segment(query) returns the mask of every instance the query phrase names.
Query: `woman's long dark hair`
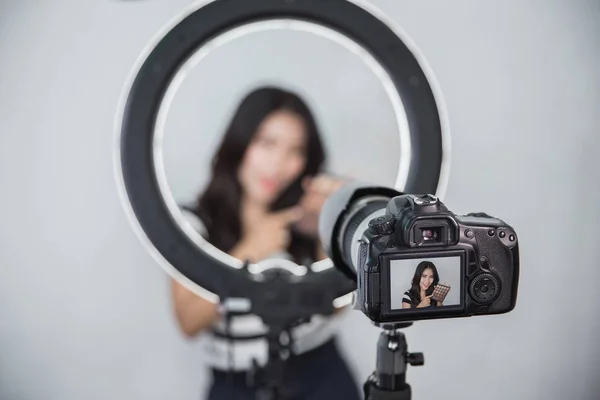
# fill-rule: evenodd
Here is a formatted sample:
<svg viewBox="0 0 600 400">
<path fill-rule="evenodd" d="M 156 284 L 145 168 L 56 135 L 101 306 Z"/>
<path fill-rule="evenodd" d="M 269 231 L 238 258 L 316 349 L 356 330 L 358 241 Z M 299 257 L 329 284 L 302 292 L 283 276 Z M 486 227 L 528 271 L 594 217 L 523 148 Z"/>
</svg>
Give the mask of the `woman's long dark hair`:
<svg viewBox="0 0 600 400">
<path fill-rule="evenodd" d="M 200 195 L 196 206 L 192 209 L 201 219 L 206 226 L 209 242 L 222 251 L 229 252 L 241 238 L 241 211 L 240 202 L 242 195 L 242 188 L 238 179 L 238 169 L 248 147 L 263 120 L 275 111 L 290 111 L 303 120 L 306 134 L 306 165 L 299 177 L 271 204 L 271 211 L 276 211 L 296 205 L 303 194 L 302 179 L 307 176 L 314 176 L 319 172 L 325 160 L 325 153 L 314 117 L 305 102 L 296 94 L 274 87 L 263 87 L 254 90 L 245 96 L 239 105 L 224 135 L 220 145 L 212 161 L 212 176 L 204 192 Z M 306 238 L 292 231 L 291 240 L 287 250 L 297 264 L 309 264 L 316 260 L 317 240 Z"/>
<path fill-rule="evenodd" d="M 426 269 L 431 269 L 434 277 L 433 283 L 429 287 L 426 291 L 426 296 L 432 295 L 435 285 L 439 284 L 439 275 L 436 266 L 432 262 L 428 261 L 423 261 L 418 264 L 413 277 L 410 291 L 410 296 L 413 302 L 413 307 L 416 307 L 422 300 L 420 296 L 420 281 L 423 274 Z"/>
</svg>

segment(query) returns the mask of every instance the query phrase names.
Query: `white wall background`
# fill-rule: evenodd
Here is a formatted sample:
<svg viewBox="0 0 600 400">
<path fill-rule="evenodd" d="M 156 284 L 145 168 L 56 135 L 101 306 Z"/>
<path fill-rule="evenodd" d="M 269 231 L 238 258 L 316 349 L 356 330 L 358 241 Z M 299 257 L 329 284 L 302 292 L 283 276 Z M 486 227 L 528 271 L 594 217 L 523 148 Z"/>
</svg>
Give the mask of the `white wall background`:
<svg viewBox="0 0 600 400">
<path fill-rule="evenodd" d="M 0 395 L 3 400 L 199 399 L 206 383 L 195 343 L 184 340 L 176 331 L 169 305 L 167 277 L 147 254 L 126 221 L 118 199 L 112 171 L 113 119 L 119 94 L 130 67 L 147 41 L 187 0 L 130 2 L 102 1 L 2 1 L 0 9 L 0 209 Z M 456 212 L 487 211 L 511 222 L 520 236 L 522 251 L 521 292 L 516 311 L 498 317 L 422 322 L 406 330 L 411 351 L 425 351 L 426 365 L 408 371 L 415 399 L 443 397 L 449 399 L 595 399 L 600 390 L 597 297 L 592 284 L 599 279 L 597 255 L 600 189 L 596 175 L 600 146 L 598 132 L 600 101 L 600 5 L 597 1 L 507 0 L 486 3 L 477 0 L 409 2 L 377 1 L 421 47 L 440 80 L 449 108 L 452 130 L 452 172 L 445 202 Z M 374 367 L 377 332 L 360 313 L 351 313 L 344 324 L 343 343 L 358 377 L 362 380 Z"/>
</svg>

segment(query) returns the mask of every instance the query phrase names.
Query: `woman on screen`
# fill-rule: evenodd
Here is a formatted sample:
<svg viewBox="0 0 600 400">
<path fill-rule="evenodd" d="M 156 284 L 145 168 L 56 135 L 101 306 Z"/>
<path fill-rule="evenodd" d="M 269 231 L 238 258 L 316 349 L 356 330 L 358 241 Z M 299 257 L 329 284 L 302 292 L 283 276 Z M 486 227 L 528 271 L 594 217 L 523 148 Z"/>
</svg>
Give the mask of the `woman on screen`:
<svg viewBox="0 0 600 400">
<path fill-rule="evenodd" d="M 239 259 L 257 262 L 269 258 L 285 258 L 304 265 L 326 258 L 317 237 L 300 233 L 301 229 L 291 229 L 309 209 L 321 206 L 327 193 L 337 190 L 342 183 L 319 174 L 325 159 L 324 148 L 312 113 L 300 97 L 290 92 L 271 87 L 255 89 L 243 99 L 233 116 L 213 160 L 212 177 L 195 205 L 183 213 L 212 246 Z M 255 359 L 262 367 L 267 357 L 266 328 L 257 316 L 249 314 L 233 318 L 228 330 L 218 306 L 197 296 L 174 280 L 172 286 L 175 311 L 180 328 L 186 336 L 195 337 L 202 334 L 207 350 L 203 357 L 214 373 L 208 400 L 253 399 L 256 391 L 248 384 L 248 374 Z M 335 398 L 359 400 L 357 386 L 345 361 L 338 350 L 335 339 L 338 315 L 328 318 L 315 316 L 310 322 L 299 326 L 293 332 L 297 354 L 287 362 L 285 387 L 292 390 L 298 399 L 328 400 Z"/>
<path fill-rule="evenodd" d="M 435 287 L 439 281 L 439 275 L 436 266 L 430 261 L 423 261 L 418 264 L 413 277 L 410 289 L 404 293 L 402 301 L 402 308 L 420 308 L 442 306 L 442 303 L 431 299 Z"/>
</svg>

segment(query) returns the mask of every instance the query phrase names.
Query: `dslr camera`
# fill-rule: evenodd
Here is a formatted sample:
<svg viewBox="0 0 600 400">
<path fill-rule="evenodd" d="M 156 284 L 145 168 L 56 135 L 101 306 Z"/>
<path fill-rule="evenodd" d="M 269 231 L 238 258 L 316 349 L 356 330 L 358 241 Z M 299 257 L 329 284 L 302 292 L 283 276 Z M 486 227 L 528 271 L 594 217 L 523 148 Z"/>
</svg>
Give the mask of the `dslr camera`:
<svg viewBox="0 0 600 400">
<path fill-rule="evenodd" d="M 512 310 L 516 303 L 519 273 L 519 249 L 517 235 L 514 229 L 502 220 L 483 213 L 455 215 L 433 194 L 420 195 L 404 194 L 388 188 L 350 184 L 338 191 L 325 203 L 320 220 L 320 233 L 322 242 L 334 265 L 357 283 L 353 307 L 359 309 L 375 323 L 400 323 L 420 320 L 506 313 Z"/>
</svg>

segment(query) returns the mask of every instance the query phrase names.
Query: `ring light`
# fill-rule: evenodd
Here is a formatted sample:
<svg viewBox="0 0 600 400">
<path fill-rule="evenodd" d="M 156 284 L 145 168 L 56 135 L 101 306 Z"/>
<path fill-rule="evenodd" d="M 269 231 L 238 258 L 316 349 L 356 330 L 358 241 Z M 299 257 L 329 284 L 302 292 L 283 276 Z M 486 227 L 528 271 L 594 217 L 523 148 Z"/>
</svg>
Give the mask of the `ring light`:
<svg viewBox="0 0 600 400">
<path fill-rule="evenodd" d="M 141 239 L 153 255 L 172 275 L 198 294 L 215 303 L 222 297 L 247 297 L 248 293 L 257 291 L 265 268 L 252 266 L 243 270 L 199 247 L 181 227 L 165 201 L 156 172 L 156 127 L 162 101 L 180 69 L 196 51 L 220 36 L 244 26 L 272 20 L 284 20 L 315 24 L 339 33 L 367 51 L 369 56 L 382 66 L 389 78 L 388 82 L 399 95 L 402 103 L 400 120 L 405 121 L 404 129 L 408 128 L 407 140 L 410 144 L 410 161 L 405 164 L 406 177 L 399 176 L 399 190 L 412 193 L 434 193 L 441 199 L 445 193 L 449 169 L 449 134 L 446 113 L 439 93 L 435 88 L 433 75 L 403 32 L 396 27 L 378 10 L 364 0 L 215 0 L 195 6 L 167 28 L 141 57 L 130 83 L 126 86 L 116 122 L 116 173 L 122 199 L 132 223 Z M 354 290 L 354 283 L 333 268 L 324 267 L 294 277 L 294 283 L 288 283 L 290 291 L 300 282 L 333 290 L 340 306 L 349 302 L 348 294 Z"/>
</svg>

